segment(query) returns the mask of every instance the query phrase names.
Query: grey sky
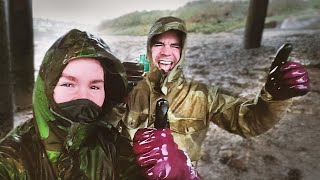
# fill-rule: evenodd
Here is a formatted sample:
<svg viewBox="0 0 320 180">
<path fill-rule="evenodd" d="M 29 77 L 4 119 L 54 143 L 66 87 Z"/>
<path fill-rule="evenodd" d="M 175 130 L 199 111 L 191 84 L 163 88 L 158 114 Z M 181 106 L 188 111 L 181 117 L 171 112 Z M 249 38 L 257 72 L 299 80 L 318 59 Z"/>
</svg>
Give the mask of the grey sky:
<svg viewBox="0 0 320 180">
<path fill-rule="evenodd" d="M 114 18 L 128 13 L 136 11 L 151 10 L 163 10 L 167 9 L 172 10 L 176 9 L 184 5 L 188 2 L 193 0 L 160 0 L 156 1 L 152 0 L 32 0 L 33 10 L 33 16 L 53 19 L 65 21 L 72 21 L 80 23 L 98 24 L 102 20 Z"/>
</svg>

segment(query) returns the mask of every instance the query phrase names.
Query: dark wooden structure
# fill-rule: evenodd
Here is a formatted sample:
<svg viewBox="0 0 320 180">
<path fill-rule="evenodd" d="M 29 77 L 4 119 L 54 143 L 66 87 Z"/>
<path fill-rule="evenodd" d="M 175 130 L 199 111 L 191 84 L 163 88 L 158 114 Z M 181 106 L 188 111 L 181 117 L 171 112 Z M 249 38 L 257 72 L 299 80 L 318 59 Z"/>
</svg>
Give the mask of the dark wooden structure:
<svg viewBox="0 0 320 180">
<path fill-rule="evenodd" d="M 0 55 L 1 53 L 0 60 L 0 137 L 3 137 L 13 126 L 13 108 L 12 89 L 10 73 L 10 46 L 9 33 L 8 4 L 8 0 L 0 0 Z"/>
<path fill-rule="evenodd" d="M 257 48 L 261 46 L 261 41 L 264 27 L 265 19 L 267 14 L 268 0 L 250 0 L 250 4 L 249 5 L 247 18 L 245 31 L 244 40 L 244 48 L 246 49 Z"/>
<path fill-rule="evenodd" d="M 32 96 L 34 80 L 34 64 L 33 60 L 34 56 L 33 37 L 33 30 L 32 7 L 32 0 L 9 0 L 9 14 L 10 40 L 12 69 L 14 109 L 17 110 L 24 109 L 32 106 Z"/>
<path fill-rule="evenodd" d="M 34 58 L 33 49 L 33 30 L 32 9 L 31 0 L 0 0 L 0 54 L 1 52 L 0 61 L 0 137 L 2 137 L 10 130 L 11 130 L 14 124 L 14 120 L 13 115 L 14 111 L 28 107 L 30 107 L 32 103 L 32 93 L 34 82 L 34 69 L 33 56 Z"/>
</svg>

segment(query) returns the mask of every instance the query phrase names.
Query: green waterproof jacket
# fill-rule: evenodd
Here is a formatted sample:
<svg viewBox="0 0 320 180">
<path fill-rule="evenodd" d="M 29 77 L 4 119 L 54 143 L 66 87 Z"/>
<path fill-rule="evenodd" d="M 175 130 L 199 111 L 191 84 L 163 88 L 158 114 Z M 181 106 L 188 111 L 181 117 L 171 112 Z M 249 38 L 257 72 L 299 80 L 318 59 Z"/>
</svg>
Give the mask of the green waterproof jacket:
<svg viewBox="0 0 320 180">
<path fill-rule="evenodd" d="M 185 46 L 187 30 L 184 22 L 178 18 L 172 17 L 164 17 L 155 22 L 149 33 L 147 44 L 147 57 L 151 61 L 151 41 L 154 36 L 169 30 L 176 30 L 180 31 L 185 35 L 182 35 L 183 48 L 180 61 L 170 73 L 164 74 L 151 64 L 151 70 L 146 76 L 131 92 L 128 98 L 128 112 L 123 122 L 124 127 L 123 134 L 132 139 L 138 128 L 154 127 L 155 115 L 155 104 L 157 99 L 161 97 L 167 99 L 169 103 L 168 118 L 174 138 L 180 149 L 186 151 L 192 161 L 196 161 L 200 159 L 201 146 L 208 130 L 210 121 L 231 133 L 237 134 L 243 137 L 249 137 L 256 136 L 267 131 L 275 125 L 282 117 L 286 111 L 291 101 L 272 101 L 268 93 L 262 88 L 261 93 L 258 94 L 255 99 L 244 101 L 238 98 L 222 94 L 217 87 L 206 85 L 184 77 L 182 66 L 184 59 Z"/>
<path fill-rule="evenodd" d="M 117 160 L 117 148 L 116 146 L 119 135 L 119 131 L 114 128 L 109 122 L 109 118 L 113 107 L 121 103 L 127 93 L 127 82 L 124 69 L 121 63 L 110 51 L 109 47 L 100 39 L 88 33 L 73 29 L 57 40 L 50 48 L 47 52 L 41 65 L 34 89 L 33 102 L 33 118 L 16 128 L 0 141 L 0 179 L 10 179 L 14 180 L 21 179 L 39 180 L 54 179 L 89 179 L 93 180 L 110 179 L 119 179 Z M 89 57 L 99 60 L 104 70 L 105 76 L 105 82 L 106 100 L 102 107 L 104 112 L 100 116 L 99 121 L 91 124 L 63 120 L 64 115 L 53 99 L 53 90 L 60 77 L 63 70 L 70 60 L 80 57 Z"/>
</svg>

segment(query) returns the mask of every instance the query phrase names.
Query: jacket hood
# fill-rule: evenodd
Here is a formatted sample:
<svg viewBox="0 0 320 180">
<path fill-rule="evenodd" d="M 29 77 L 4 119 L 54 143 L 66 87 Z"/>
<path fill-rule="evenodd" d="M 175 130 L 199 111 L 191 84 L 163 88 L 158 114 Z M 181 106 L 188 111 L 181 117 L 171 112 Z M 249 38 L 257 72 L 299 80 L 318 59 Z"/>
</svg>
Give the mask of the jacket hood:
<svg viewBox="0 0 320 180">
<path fill-rule="evenodd" d="M 152 26 L 148 34 L 147 45 L 147 58 L 150 62 L 151 69 L 150 72 L 154 72 L 159 70 L 153 65 L 152 60 L 151 47 L 152 41 L 154 37 L 167 31 L 172 30 L 180 31 L 181 33 L 181 39 L 182 47 L 180 59 L 176 66 L 168 73 L 162 76 L 166 76 L 165 80 L 163 81 L 167 81 L 170 82 L 182 75 L 182 64 L 184 63 L 186 42 L 187 35 L 187 31 L 185 22 L 181 19 L 176 17 L 168 16 L 167 17 L 163 17 L 157 20 Z"/>
<path fill-rule="evenodd" d="M 49 49 L 46 54 L 40 67 L 39 73 L 35 85 L 33 98 L 34 114 L 41 139 L 46 139 L 49 135 L 49 129 L 48 122 L 56 119 L 50 109 L 59 112 L 59 109 L 53 98 L 53 91 L 60 77 L 63 70 L 67 66 L 68 62 L 76 58 L 83 57 L 93 58 L 99 61 L 104 69 L 105 77 L 105 94 L 106 100 L 102 107 L 104 112 L 110 112 L 112 107 L 117 104 L 122 103 L 125 98 L 127 91 L 127 81 L 124 68 L 120 60 L 113 55 L 110 49 L 103 40 L 95 36 L 84 31 L 73 29 L 58 39 Z"/>
</svg>

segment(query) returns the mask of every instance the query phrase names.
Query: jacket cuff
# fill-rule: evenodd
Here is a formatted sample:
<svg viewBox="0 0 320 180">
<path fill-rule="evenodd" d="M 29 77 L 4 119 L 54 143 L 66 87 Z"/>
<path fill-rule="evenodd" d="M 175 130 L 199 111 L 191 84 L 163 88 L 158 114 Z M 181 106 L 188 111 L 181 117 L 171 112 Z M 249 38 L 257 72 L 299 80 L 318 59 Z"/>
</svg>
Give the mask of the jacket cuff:
<svg viewBox="0 0 320 180">
<path fill-rule="evenodd" d="M 260 94 L 261 98 L 266 101 L 272 101 L 273 99 L 272 95 L 265 89 L 265 86 L 263 86 L 263 87 Z"/>
<path fill-rule="evenodd" d="M 263 86 L 262 90 L 261 88 L 260 96 L 264 101 L 275 102 L 288 102 L 286 103 L 291 104 L 292 102 L 292 98 L 291 98 L 284 100 L 274 100 L 272 95 L 265 89 L 265 86 Z"/>
</svg>

